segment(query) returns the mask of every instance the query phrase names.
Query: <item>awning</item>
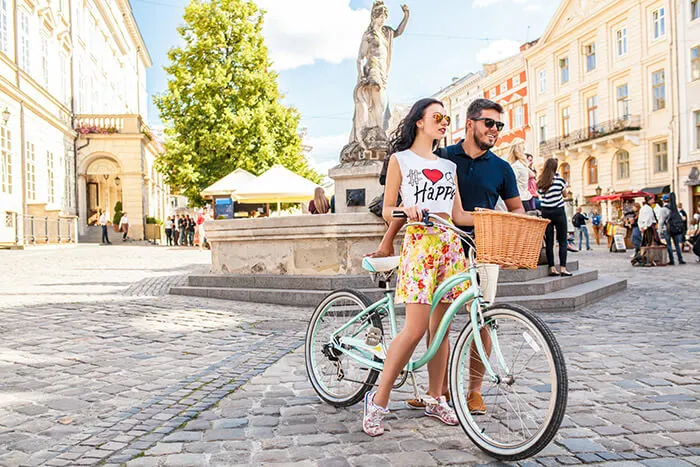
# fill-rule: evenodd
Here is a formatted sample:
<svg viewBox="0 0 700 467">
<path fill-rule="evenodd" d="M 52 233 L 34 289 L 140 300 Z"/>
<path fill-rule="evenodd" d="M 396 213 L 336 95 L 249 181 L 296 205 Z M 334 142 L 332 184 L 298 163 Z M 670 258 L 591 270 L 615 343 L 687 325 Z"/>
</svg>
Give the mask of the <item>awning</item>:
<svg viewBox="0 0 700 467">
<path fill-rule="evenodd" d="M 652 194 L 645 189 L 641 191 L 632 191 L 596 196 L 588 199 L 589 202 L 611 201 L 616 200 L 625 200 L 632 199 L 640 197 L 646 197 Z"/>
<path fill-rule="evenodd" d="M 201 193 L 202 197 L 207 198 L 214 196 L 231 196 L 232 193 L 257 177 L 244 169 L 238 168 L 232 172 L 205 189 Z"/>
<path fill-rule="evenodd" d="M 307 202 L 313 198 L 315 190 L 319 185 L 294 173 L 280 165 L 275 165 L 269 170 L 239 189 L 233 193 L 233 198 L 237 201 L 243 203 L 286 203 Z"/>
<path fill-rule="evenodd" d="M 656 195 L 664 193 L 670 193 L 670 185 L 666 185 L 664 186 L 652 187 L 644 188 L 642 191 L 652 194 Z"/>
</svg>

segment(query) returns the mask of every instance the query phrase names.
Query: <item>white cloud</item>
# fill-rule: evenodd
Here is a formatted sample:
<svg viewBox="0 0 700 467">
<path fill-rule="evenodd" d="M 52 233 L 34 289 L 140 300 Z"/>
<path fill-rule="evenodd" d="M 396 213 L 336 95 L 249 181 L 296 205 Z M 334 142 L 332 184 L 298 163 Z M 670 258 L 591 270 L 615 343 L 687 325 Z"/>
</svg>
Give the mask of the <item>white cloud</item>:
<svg viewBox="0 0 700 467">
<path fill-rule="evenodd" d="M 304 142 L 312 146 L 312 150 L 309 156 L 310 161 L 312 166 L 325 176 L 329 169 L 339 164 L 340 152 L 344 145 L 348 143 L 349 134 L 347 133 L 305 138 Z"/>
<path fill-rule="evenodd" d="M 538 11 L 542 9 L 542 6 L 538 4 L 529 4 L 523 8 L 526 11 Z"/>
<path fill-rule="evenodd" d="M 480 49 L 477 55 L 477 62 L 480 64 L 489 63 L 493 63 L 516 54 L 519 53 L 519 49 L 520 45 L 519 42 L 510 40 L 498 40 L 493 42 L 485 48 Z"/>
<path fill-rule="evenodd" d="M 369 24 L 369 11 L 365 9 L 359 10 L 351 10 L 348 0 L 257 0 L 258 6 L 267 11 L 263 33 L 276 71 L 291 69 L 321 61 L 339 63 L 347 58 L 356 58 L 362 34 Z"/>
<path fill-rule="evenodd" d="M 498 3 L 499 3 L 503 0 L 473 0 L 473 7 L 476 8 L 483 8 Z"/>
</svg>

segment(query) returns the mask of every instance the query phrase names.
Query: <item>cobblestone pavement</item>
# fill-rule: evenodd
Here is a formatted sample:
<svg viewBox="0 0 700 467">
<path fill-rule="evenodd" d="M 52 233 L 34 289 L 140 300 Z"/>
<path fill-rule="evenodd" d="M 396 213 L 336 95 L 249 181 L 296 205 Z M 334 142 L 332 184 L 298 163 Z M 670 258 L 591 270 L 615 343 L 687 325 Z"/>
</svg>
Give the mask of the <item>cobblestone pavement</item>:
<svg viewBox="0 0 700 467">
<path fill-rule="evenodd" d="M 136 465 L 219 465 L 285 463 L 304 465 L 418 465 L 490 463 L 494 461 L 472 445 L 458 427 L 446 427 L 418 412 L 403 408 L 401 402 L 409 392 L 407 386 L 394 393 L 388 433 L 374 440 L 361 433 L 361 405 L 339 410 L 320 402 L 306 380 L 301 346 L 308 309 L 167 296 L 155 297 L 163 287 L 138 289 L 168 268 L 149 265 L 151 272 L 131 272 L 129 284 L 103 286 L 110 293 L 100 296 L 99 276 L 81 301 L 54 305 L 31 295 L 48 276 L 57 284 L 76 273 L 67 264 L 81 264 L 65 252 L 58 269 L 46 269 L 55 259 L 31 260 L 43 269 L 3 275 L 0 299 L 5 304 L 4 290 L 29 293 L 30 299 L 0 309 L 0 465 L 77 465 L 98 463 Z M 700 364 L 698 279 L 700 264 L 660 268 L 630 268 L 627 255 L 598 251 L 576 254 L 584 267 L 593 267 L 628 278 L 630 289 L 576 312 L 543 314 L 565 351 L 570 381 L 569 404 L 564 424 L 554 442 L 535 458 L 522 465 L 552 465 L 605 462 L 614 465 L 700 465 Z M 167 260 L 201 267 L 206 261 L 173 260 L 174 255 L 197 252 L 171 252 Z M 132 253 L 142 259 L 162 253 L 144 248 Z M 420 373 L 420 383 L 425 384 L 425 371 Z M 26 287 L 20 281 L 33 278 Z"/>
</svg>

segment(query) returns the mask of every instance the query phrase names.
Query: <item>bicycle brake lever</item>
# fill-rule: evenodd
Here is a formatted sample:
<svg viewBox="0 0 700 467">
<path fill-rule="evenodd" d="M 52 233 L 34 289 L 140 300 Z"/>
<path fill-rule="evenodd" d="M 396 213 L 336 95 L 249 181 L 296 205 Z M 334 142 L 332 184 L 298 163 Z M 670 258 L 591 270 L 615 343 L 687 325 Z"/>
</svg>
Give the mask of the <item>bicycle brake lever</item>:
<svg viewBox="0 0 700 467">
<path fill-rule="evenodd" d="M 424 209 L 422 211 L 422 218 L 423 222 L 426 227 L 432 227 L 435 225 L 434 224 L 429 218 L 429 214 L 428 210 Z"/>
</svg>

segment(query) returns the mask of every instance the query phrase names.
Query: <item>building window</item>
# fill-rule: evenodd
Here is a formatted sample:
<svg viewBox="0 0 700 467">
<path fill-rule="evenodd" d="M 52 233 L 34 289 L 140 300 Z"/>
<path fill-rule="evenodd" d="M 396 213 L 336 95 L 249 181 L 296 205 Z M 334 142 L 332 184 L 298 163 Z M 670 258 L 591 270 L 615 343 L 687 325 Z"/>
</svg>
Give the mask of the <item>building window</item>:
<svg viewBox="0 0 700 467">
<path fill-rule="evenodd" d="M 595 42 L 585 46 L 584 49 L 586 60 L 586 71 L 593 71 L 596 67 L 596 61 Z"/>
<path fill-rule="evenodd" d="M 0 51 L 7 53 L 8 51 L 8 27 L 7 0 L 0 0 Z"/>
<path fill-rule="evenodd" d="M 630 176 L 630 166 L 629 153 L 624 150 L 620 150 L 616 153 L 617 173 L 617 179 L 628 179 Z"/>
<path fill-rule="evenodd" d="M 31 51 L 30 40 L 29 15 L 24 9 L 20 9 L 19 15 L 20 17 L 20 66 L 25 72 L 30 73 L 31 64 L 30 57 L 30 49 Z"/>
<path fill-rule="evenodd" d="M 561 112 L 562 134 L 563 137 L 566 137 L 570 135 L 570 119 L 569 106 L 561 108 Z"/>
<path fill-rule="evenodd" d="M 652 73 L 653 107 L 652 105 L 654 111 L 664 109 L 665 107 L 665 74 L 664 70 L 659 70 Z"/>
<path fill-rule="evenodd" d="M 47 169 L 48 191 L 48 202 L 52 204 L 55 203 L 55 186 L 54 163 L 54 158 L 53 153 L 47 151 Z"/>
<path fill-rule="evenodd" d="M 499 85 L 499 89 L 500 93 L 505 93 L 507 90 L 507 85 L 506 83 Z"/>
<path fill-rule="evenodd" d="M 566 181 L 567 185 L 570 185 L 570 178 L 571 180 L 570 173 L 571 172 L 570 165 L 567 163 L 562 163 L 559 168 L 560 176 Z"/>
<path fill-rule="evenodd" d="M 41 64 L 41 71 L 42 83 L 45 89 L 48 89 L 49 73 L 49 55 L 48 38 L 42 34 L 41 41 L 41 51 L 42 55 Z"/>
<path fill-rule="evenodd" d="M 11 140 L 11 132 L 4 127 L 0 127 L 0 149 L 1 165 L 0 169 L 2 170 L 1 179 L 1 187 L 3 193 L 11 194 L 13 182 L 12 177 L 12 163 Z"/>
<path fill-rule="evenodd" d="M 524 108 L 521 104 L 521 106 L 516 107 L 514 114 L 514 128 L 520 128 L 524 126 Z"/>
<path fill-rule="evenodd" d="M 692 0 L 690 5 L 691 9 L 691 20 L 694 20 L 700 18 L 700 0 Z"/>
<path fill-rule="evenodd" d="M 695 149 L 700 149 L 700 111 L 696 111 L 694 112 L 695 128 Z"/>
<path fill-rule="evenodd" d="M 35 152 L 34 144 L 26 141 L 26 155 L 25 153 L 26 161 L 26 195 L 29 200 L 36 200 L 36 169 Z"/>
<path fill-rule="evenodd" d="M 694 81 L 700 79 L 700 46 L 696 46 L 691 49 L 691 80 Z"/>
<path fill-rule="evenodd" d="M 592 96 L 587 98 L 587 112 L 589 133 L 593 134 L 597 131 L 598 121 L 598 117 L 597 96 Z"/>
<path fill-rule="evenodd" d="M 560 78 L 561 84 L 566 84 L 569 80 L 569 62 L 568 57 L 560 59 L 559 60 L 560 74 Z"/>
<path fill-rule="evenodd" d="M 617 115 L 619 120 L 626 120 L 630 117 L 629 98 L 628 86 L 626 83 L 616 87 L 617 111 Z"/>
<path fill-rule="evenodd" d="M 665 8 L 662 7 L 652 11 L 652 32 L 654 40 L 661 38 L 665 35 Z"/>
<path fill-rule="evenodd" d="M 512 85 L 513 87 L 517 86 L 521 83 L 520 78 L 520 74 L 518 74 L 512 78 Z"/>
<path fill-rule="evenodd" d="M 455 124 L 455 129 L 457 130 L 461 128 L 461 114 L 458 112 L 455 116 L 455 120 L 454 118 Z"/>
<path fill-rule="evenodd" d="M 545 93 L 546 91 L 546 70 L 540 70 L 538 73 L 538 89 L 540 94 Z"/>
<path fill-rule="evenodd" d="M 69 105 L 68 78 L 69 71 L 68 68 L 68 61 L 65 53 L 61 53 L 59 56 L 60 90 L 59 95 L 62 103 Z"/>
<path fill-rule="evenodd" d="M 587 160 L 586 164 L 587 172 L 588 177 L 587 178 L 588 184 L 594 184 L 598 183 L 598 171 L 597 158 L 592 157 Z"/>
<path fill-rule="evenodd" d="M 543 115 L 539 117 L 538 122 L 539 136 L 539 140 L 540 144 L 542 144 L 546 141 L 547 137 L 547 119 L 546 115 Z"/>
<path fill-rule="evenodd" d="M 655 143 L 653 145 L 654 165 L 655 171 L 657 173 L 664 172 L 668 172 L 668 165 L 667 142 L 665 141 L 661 142 Z"/>
<path fill-rule="evenodd" d="M 618 58 L 627 54 L 627 30 L 625 26 L 615 31 L 615 37 L 616 51 Z"/>
</svg>

